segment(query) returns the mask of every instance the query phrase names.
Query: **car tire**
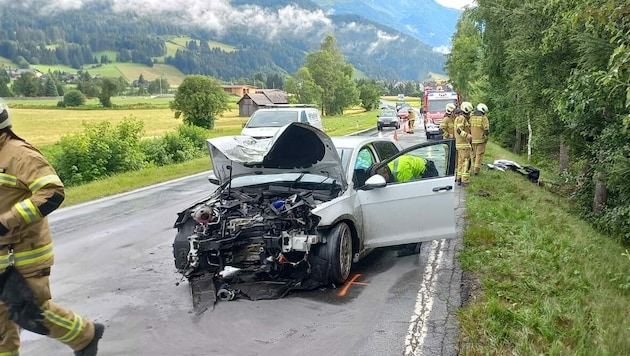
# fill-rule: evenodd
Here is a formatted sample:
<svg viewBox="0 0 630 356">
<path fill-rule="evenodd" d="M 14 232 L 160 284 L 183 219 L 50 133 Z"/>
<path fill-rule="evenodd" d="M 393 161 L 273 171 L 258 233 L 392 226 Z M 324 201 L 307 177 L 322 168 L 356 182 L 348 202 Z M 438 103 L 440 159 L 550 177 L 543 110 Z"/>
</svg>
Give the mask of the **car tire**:
<svg viewBox="0 0 630 356">
<path fill-rule="evenodd" d="M 328 284 L 341 285 L 345 283 L 349 277 L 353 259 L 352 238 L 352 233 L 350 228 L 347 223 L 341 222 L 329 231 L 326 243 L 318 246 L 315 252 L 318 257 L 327 261 L 327 267 Z"/>
<path fill-rule="evenodd" d="M 396 129 L 400 129 L 400 124 L 398 124 L 394 127 L 396 127 Z"/>
<path fill-rule="evenodd" d="M 178 227 L 178 231 L 175 237 L 173 245 L 173 252 L 175 267 L 180 271 L 186 268 L 188 263 L 188 254 L 190 250 L 190 246 L 188 238 L 193 233 L 196 222 L 191 219 L 184 221 L 184 223 Z"/>
<path fill-rule="evenodd" d="M 382 131 L 382 126 L 378 125 L 377 124 L 377 129 L 378 131 Z"/>
</svg>

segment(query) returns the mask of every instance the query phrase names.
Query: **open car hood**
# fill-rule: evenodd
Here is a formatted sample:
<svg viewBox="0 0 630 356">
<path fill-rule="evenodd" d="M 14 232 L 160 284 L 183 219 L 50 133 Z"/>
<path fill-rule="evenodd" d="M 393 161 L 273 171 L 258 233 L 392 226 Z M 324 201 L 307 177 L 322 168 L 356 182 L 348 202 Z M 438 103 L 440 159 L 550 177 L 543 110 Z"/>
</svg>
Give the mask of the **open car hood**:
<svg viewBox="0 0 630 356">
<path fill-rule="evenodd" d="M 335 179 L 345 190 L 346 186 L 345 175 L 340 158 L 330 137 L 320 130 L 310 125 L 296 122 L 282 127 L 272 138 L 260 139 L 255 139 L 249 136 L 227 136 L 208 139 L 207 143 L 213 166 L 214 173 L 221 184 L 228 182 L 230 177 L 234 178 L 242 176 L 294 172 L 305 172 Z"/>
</svg>

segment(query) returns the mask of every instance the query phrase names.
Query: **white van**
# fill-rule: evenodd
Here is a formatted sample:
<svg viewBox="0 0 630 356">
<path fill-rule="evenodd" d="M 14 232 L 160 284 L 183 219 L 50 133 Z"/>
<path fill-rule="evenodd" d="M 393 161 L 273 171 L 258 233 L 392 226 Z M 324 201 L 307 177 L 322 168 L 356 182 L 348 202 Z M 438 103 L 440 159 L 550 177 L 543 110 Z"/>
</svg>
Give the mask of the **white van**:
<svg viewBox="0 0 630 356">
<path fill-rule="evenodd" d="M 304 105 L 291 105 L 281 106 L 279 105 L 272 108 L 265 108 L 259 109 L 253 113 L 247 122 L 243 126 L 241 134 L 257 138 L 265 138 L 272 137 L 282 127 L 293 122 L 298 122 L 307 123 L 323 131 L 322 119 L 320 115 L 319 111 L 316 107 Z"/>
</svg>

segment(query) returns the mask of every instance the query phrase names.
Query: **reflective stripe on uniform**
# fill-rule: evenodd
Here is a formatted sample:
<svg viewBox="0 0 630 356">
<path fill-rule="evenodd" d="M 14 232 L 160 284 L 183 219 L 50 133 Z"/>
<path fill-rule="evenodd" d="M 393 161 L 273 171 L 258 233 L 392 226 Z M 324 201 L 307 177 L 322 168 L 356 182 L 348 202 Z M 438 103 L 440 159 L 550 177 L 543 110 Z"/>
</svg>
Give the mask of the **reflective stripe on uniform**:
<svg viewBox="0 0 630 356">
<path fill-rule="evenodd" d="M 0 352 L 0 356 L 19 356 L 19 348 L 18 350 L 2 352 Z"/>
<path fill-rule="evenodd" d="M 29 185 L 29 189 L 31 190 L 32 194 L 35 194 L 38 190 L 47 185 L 51 183 L 61 183 L 61 182 L 60 178 L 56 175 L 48 175 L 35 180 L 34 182 Z"/>
<path fill-rule="evenodd" d="M 74 313 L 74 320 L 68 319 L 56 314 L 49 310 L 45 310 L 44 315 L 45 319 L 51 323 L 68 330 L 68 332 L 62 336 L 57 338 L 60 342 L 67 343 L 72 342 L 81 332 L 83 330 L 84 326 L 83 318 L 78 315 Z"/>
<path fill-rule="evenodd" d="M 17 177 L 15 176 L 4 173 L 0 173 L 0 184 L 6 184 L 12 186 L 16 186 L 17 184 Z M 2 356 L 1 353 L 0 356 Z"/>
<path fill-rule="evenodd" d="M 19 267 L 37 263 L 41 262 L 54 256 L 53 248 L 53 244 L 49 243 L 41 247 L 31 250 L 19 252 L 16 252 L 13 257 L 15 266 Z M 0 269 L 6 269 L 9 265 L 9 255 L 2 255 L 0 258 Z"/>
<path fill-rule="evenodd" d="M 14 205 L 27 224 L 32 223 L 41 219 L 42 217 L 39 211 L 35 206 L 30 199 L 26 199 Z"/>
</svg>

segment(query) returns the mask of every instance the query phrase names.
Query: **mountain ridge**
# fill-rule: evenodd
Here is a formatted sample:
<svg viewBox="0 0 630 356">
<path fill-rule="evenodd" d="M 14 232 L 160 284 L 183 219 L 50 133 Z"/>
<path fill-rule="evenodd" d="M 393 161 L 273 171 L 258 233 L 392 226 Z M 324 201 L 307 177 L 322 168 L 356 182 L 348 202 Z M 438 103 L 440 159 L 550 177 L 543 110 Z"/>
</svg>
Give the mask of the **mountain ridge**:
<svg viewBox="0 0 630 356">
<path fill-rule="evenodd" d="M 203 1 L 191 1 L 188 8 L 181 9 L 152 0 L 129 0 L 123 4 L 112 0 L 100 2 L 86 1 L 78 8 L 63 8 L 64 0 L 52 0 L 45 3 L 39 0 L 26 0 L 26 6 L 8 5 L 0 9 L 0 22 L 4 24 L 0 34 L 0 55 L 17 62 L 20 57 L 32 64 L 68 64 L 75 68 L 100 61 L 92 53 L 103 51 L 116 51 L 118 60 L 151 65 L 165 53 L 165 43 L 159 36 L 190 35 L 200 42 L 178 51 L 175 55 L 164 60 L 186 74 L 207 74 L 226 81 L 251 77 L 259 71 L 281 72 L 291 75 L 302 65 L 306 53 L 319 49 L 320 43 L 328 32 L 334 35 L 342 52 L 350 63 L 370 77 L 384 79 L 422 79 L 431 72 L 442 73 L 445 60 L 443 55 L 433 52 L 431 47 L 408 35 L 354 14 L 325 15 L 324 10 L 312 1 L 265 0 L 256 2 L 244 0 L 218 0 L 204 9 Z M 237 50 L 229 52 L 204 47 L 204 41 L 217 41 L 234 46 Z M 52 5 L 57 10 L 48 14 L 43 11 Z M 35 13 L 28 8 L 38 4 L 42 5 Z M 99 16 L 84 16 L 93 12 Z M 147 3 L 162 7 L 151 8 Z"/>
</svg>

